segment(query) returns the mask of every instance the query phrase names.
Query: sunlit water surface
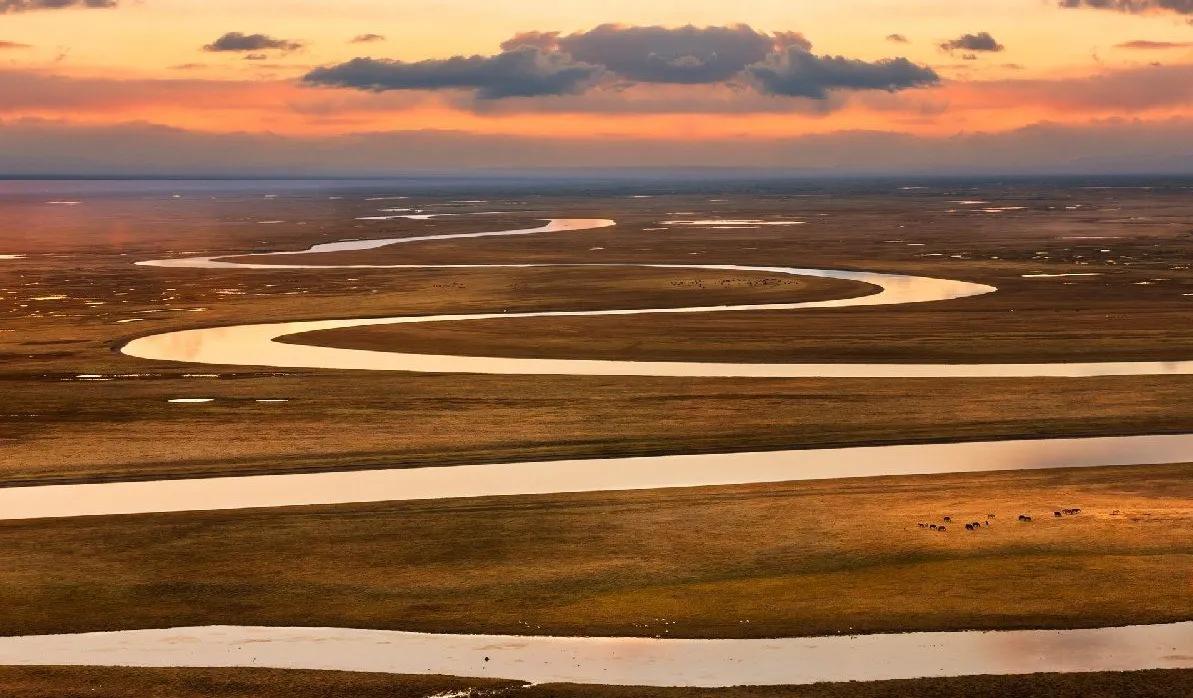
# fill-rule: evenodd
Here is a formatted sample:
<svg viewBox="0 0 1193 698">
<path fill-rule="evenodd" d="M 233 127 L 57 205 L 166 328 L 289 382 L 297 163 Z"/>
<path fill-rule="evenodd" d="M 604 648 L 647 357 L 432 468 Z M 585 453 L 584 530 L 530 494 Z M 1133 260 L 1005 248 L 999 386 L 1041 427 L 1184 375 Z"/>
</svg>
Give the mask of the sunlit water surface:
<svg viewBox="0 0 1193 698">
<path fill-rule="evenodd" d="M 162 667 L 258 667 L 486 677 L 544 683 L 559 682 L 612 685 L 710 687 L 745 685 L 782 685 L 995 674 L 1059 672 L 1125 671 L 1145 668 L 1176 669 L 1193 667 L 1193 623 L 1061 631 L 951 632 L 750 640 L 694 640 L 639 638 L 587 638 L 425 634 L 369 630 L 311 628 L 207 627 L 0 639 L 0 663 Z"/>
<path fill-rule="evenodd" d="M 243 666 L 479 676 L 530 681 L 662 686 L 776 685 L 985 674 L 1104 671 L 1193 667 L 1193 623 L 1084 630 L 927 633 L 759 640 L 457 636 L 349 629 L 212 627 L 0 639 L 0 663 L 151 666 Z M 432 468 L 0 489 L 0 517 L 9 519 L 639 489 L 977 471 L 1184 462 L 1193 448 L 1193 435 L 946 444 L 471 465 Z M 278 338 L 311 331 L 374 325 L 545 317 L 790 310 L 940 301 L 994 292 L 992 287 L 960 281 L 857 271 L 728 265 L 636 265 L 569 265 L 752 271 L 855 280 L 879 286 L 878 294 L 830 301 L 679 308 L 345 319 L 201 329 L 154 335 L 129 342 L 122 351 L 143 358 L 208 364 L 465 373 L 672 376 L 925 377 L 1148 375 L 1193 373 L 1193 362 L 1111 362 L 1038 364 L 756 364 L 559 360 L 388 353 L 279 343 Z M 520 230 L 331 243 L 267 256 L 360 250 L 424 240 L 549 233 L 614 225 L 608 220 L 562 219 Z M 217 268 L 324 269 L 328 266 L 239 262 L 203 257 L 141 262 L 143 266 Z M 433 265 L 436 269 L 552 265 Z M 425 265 L 349 265 L 353 268 L 429 268 Z"/>
</svg>

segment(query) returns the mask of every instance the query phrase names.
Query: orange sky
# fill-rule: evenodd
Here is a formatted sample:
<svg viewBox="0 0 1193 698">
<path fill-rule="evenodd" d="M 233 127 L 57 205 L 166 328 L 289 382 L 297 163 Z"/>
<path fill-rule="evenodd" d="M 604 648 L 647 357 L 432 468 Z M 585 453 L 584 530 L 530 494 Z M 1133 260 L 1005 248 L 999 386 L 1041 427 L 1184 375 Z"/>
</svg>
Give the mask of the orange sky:
<svg viewBox="0 0 1193 698">
<path fill-rule="evenodd" d="M 1193 117 L 1193 23 L 1174 13 L 1127 14 L 1097 9 L 1062 9 L 1056 0 L 846 0 L 827 2 L 785 0 L 668 2 L 557 0 L 551 2 L 444 0 L 203 0 L 124 0 L 114 9 L 59 9 L 0 14 L 0 122 L 40 118 L 68 125 L 156 124 L 209 133 L 272 133 L 307 136 L 432 129 L 551 138 L 637 137 L 668 140 L 746 137 L 759 139 L 864 130 L 940 136 L 963 133 L 1007 131 L 1038 123 L 1084 124 L 1110 118 L 1158 121 Z M 630 26 L 723 26 L 746 23 L 759 32 L 799 31 L 813 43 L 812 52 L 871 62 L 900 56 L 938 73 L 939 84 L 898 90 L 832 90 L 824 100 L 766 94 L 733 81 L 714 84 L 641 84 L 607 79 L 582 93 L 484 100 L 468 89 L 403 89 L 378 93 L 342 87 L 314 87 L 300 80 L 307 71 L 362 56 L 410 61 L 501 53 L 500 43 L 521 31 L 583 32 L 607 21 Z M 301 49 L 215 53 L 202 48 L 231 30 L 303 44 Z M 985 31 L 1006 48 L 996 52 L 943 51 L 941 42 Z M 382 34 L 385 40 L 352 44 L 352 36 Z M 1127 48 L 1122 45 L 1142 40 L 1153 48 Z"/>
</svg>

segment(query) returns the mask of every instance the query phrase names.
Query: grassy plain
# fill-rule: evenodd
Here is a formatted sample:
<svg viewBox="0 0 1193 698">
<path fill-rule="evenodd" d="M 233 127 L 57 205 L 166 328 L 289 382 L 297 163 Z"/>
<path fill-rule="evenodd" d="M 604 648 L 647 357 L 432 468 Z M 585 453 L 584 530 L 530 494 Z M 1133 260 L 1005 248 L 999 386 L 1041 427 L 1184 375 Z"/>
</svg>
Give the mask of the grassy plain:
<svg viewBox="0 0 1193 698">
<path fill-rule="evenodd" d="M 1006 189 L 989 200 L 1026 209 L 992 214 L 953 201 L 978 198 L 964 191 L 911 195 L 792 196 L 542 197 L 496 200 L 471 208 L 520 211 L 517 215 L 458 216 L 422 221 L 357 222 L 391 203 L 356 198 L 95 199 L 74 207 L 49 207 L 41 200 L 0 202 L 21 227 L 0 230 L 0 249 L 28 256 L 0 263 L 0 482 L 11 484 L 522 460 L 971 439 L 1179 432 L 1193 431 L 1192 378 L 1186 376 L 1073 380 L 727 380 L 410 375 L 200 366 L 135 360 L 113 350 L 129 338 L 158 331 L 244 322 L 403 314 L 661 306 L 846 297 L 870 290 L 842 282 L 774 283 L 775 275 L 656 269 L 346 270 L 165 270 L 132 266 L 138 258 L 293 249 L 347 237 L 382 237 L 526 227 L 543 216 L 610 216 L 619 226 L 592 231 L 419 243 L 361 253 L 303 256 L 303 263 L 693 262 L 836 267 L 913 273 L 991 283 L 1002 290 L 989 296 L 913 307 L 689 316 L 560 319 L 377 328 L 291 340 L 378 348 L 486 354 L 762 361 L 1009 361 L 1179 359 L 1193 346 L 1190 205 L 1181 191 Z M 722 217 L 803 220 L 806 225 L 725 229 L 664 224 L 660 221 Z M 410 204 L 442 211 L 462 210 L 443 195 Z M 217 398 L 204 405 L 169 404 L 180 396 Z M 1087 273 L 1099 276 L 1021 278 L 1036 273 Z"/>
<path fill-rule="evenodd" d="M 1193 431 L 1193 377 L 937 380 L 756 380 L 409 375 L 188 365 L 135 360 L 114 351 L 131 337 L 167 330 L 248 322 L 390 315 L 790 301 L 859 295 L 873 289 L 840 282 L 776 282 L 774 275 L 678 270 L 593 269 L 238 271 L 145 269 L 131 261 L 187 254 L 243 254 L 344 239 L 503 229 L 551 216 L 616 217 L 617 228 L 540 236 L 421 243 L 356 255 L 313 255 L 302 263 L 735 263 L 891 271 L 990 283 L 1001 290 L 990 296 L 914 307 L 698 316 L 511 321 L 344 331 L 288 340 L 409 351 L 667 360 L 1000 362 L 1189 359 L 1193 345 L 1193 208 L 1185 191 L 1012 187 L 846 196 L 674 195 L 646 201 L 619 196 L 509 197 L 482 206 L 519 214 L 364 223 L 382 204 L 361 198 L 94 199 L 72 208 L 0 196 L 4 219 L 23 222 L 0 233 L 0 269 L 0 486 L 48 483 L 914 442 Z M 1185 620 L 1193 617 L 1193 465 L 1173 465 L 816 482 L 758 486 L 0 523 L 0 635 L 207 624 L 326 625 L 452 632 L 739 637 L 986 628 L 1078 627 Z M 479 685 L 473 680 L 241 671 L 2 669 L 0 684 L 11 695 L 168 695 L 427 695 Z M 493 687 L 517 695 L 590 696 L 1181 695 L 1188 671 L 1133 674 L 1013 677 L 701 692 L 595 687 Z M 806 225 L 725 229 L 662 223 L 707 218 L 800 219 Z M 991 529 L 934 533 L 916 527 L 922 521 L 978 519 L 997 513 Z M 1024 208 L 993 213 L 955 202 L 978 198 Z M 417 206 L 458 211 L 449 197 L 428 195 Z M 215 397 L 208 405 L 169 404 L 179 397 Z M 1053 520 L 1051 510 L 1080 506 L 1082 515 Z"/>
<path fill-rule="evenodd" d="M 988 676 L 880 682 L 866 684 L 848 683 L 790 687 L 749 687 L 718 689 L 685 689 L 585 686 L 554 684 L 533 686 L 510 682 L 434 677 L 391 676 L 367 674 L 239 669 L 235 670 L 21 667 L 0 669 L 0 687 L 12 698 L 122 698 L 133 695 L 149 698 L 408 698 L 431 698 L 455 693 L 482 698 L 890 698 L 912 695 L 928 698 L 982 698 L 986 696 L 1047 696 L 1051 698 L 1154 698 L 1181 694 L 1193 678 L 1190 671 L 1156 671 L 1088 674 L 1044 674 L 1028 676 Z"/>
<path fill-rule="evenodd" d="M 34 634 L 217 624 L 379 628 L 435 632 L 684 637 L 762 637 L 932 630 L 1085 627 L 1184 620 L 1193 617 L 1193 467 L 1173 465 L 806 482 L 772 485 L 70 519 L 0 522 L 0 606 L 0 634 Z M 920 529 L 919 522 L 984 521 L 988 513 L 998 514 L 991 527 L 972 533 L 955 524 L 944 534 Z M 1053 519 L 1054 509 L 1082 508 L 1079 516 Z M 1020 512 L 1035 516 L 1031 525 L 1015 521 Z"/>
</svg>

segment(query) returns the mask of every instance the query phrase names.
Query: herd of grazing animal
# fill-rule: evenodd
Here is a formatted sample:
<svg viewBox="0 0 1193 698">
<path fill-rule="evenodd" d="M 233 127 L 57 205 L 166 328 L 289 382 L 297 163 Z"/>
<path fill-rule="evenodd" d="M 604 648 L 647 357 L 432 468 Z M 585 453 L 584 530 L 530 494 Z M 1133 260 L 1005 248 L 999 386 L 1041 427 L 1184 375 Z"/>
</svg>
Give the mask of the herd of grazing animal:
<svg viewBox="0 0 1193 698">
<path fill-rule="evenodd" d="M 972 522 L 964 524 L 966 531 L 976 531 L 982 528 L 989 528 L 992 520 L 997 519 L 996 514 L 988 514 L 985 522 Z M 1080 514 L 1082 510 L 1079 508 L 1069 508 L 1060 510 L 1054 511 L 1054 518 L 1060 518 Z M 918 528 L 942 532 L 947 532 L 947 526 L 934 523 L 926 523 L 922 522 L 917 524 Z M 1020 514 L 1017 521 L 1029 523 L 1033 521 L 1033 516 L 1026 514 Z M 943 522 L 951 524 L 953 521 L 953 516 L 946 515 L 941 518 Z"/>
</svg>

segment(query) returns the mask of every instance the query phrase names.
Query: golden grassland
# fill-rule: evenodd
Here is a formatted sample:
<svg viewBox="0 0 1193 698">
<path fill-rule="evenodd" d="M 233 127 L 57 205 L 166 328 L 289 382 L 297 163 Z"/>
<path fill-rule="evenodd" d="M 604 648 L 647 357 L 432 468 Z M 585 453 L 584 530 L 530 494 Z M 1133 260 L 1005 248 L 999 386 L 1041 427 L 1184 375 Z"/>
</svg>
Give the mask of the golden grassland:
<svg viewBox="0 0 1193 698">
<path fill-rule="evenodd" d="M 730 263 L 891 271 L 991 283 L 1002 290 L 993 296 L 914 307 L 728 316 L 515 321 L 365 330 L 290 339 L 346 346 L 479 354 L 744 361 L 1020 361 L 1187 359 L 1193 342 L 1190 207 L 1186 197 L 1148 192 L 1069 192 L 1022 197 L 1029 210 L 993 215 L 961 210 L 948 199 L 746 197 L 715 207 L 701 197 L 673 197 L 661 214 L 658 202 L 581 198 L 492 203 L 525 215 L 377 224 L 354 222 L 372 205 L 291 201 L 141 205 L 94 201 L 78 207 L 2 206 L 24 235 L 0 229 L 1 251 L 30 254 L 0 268 L 0 484 L 15 484 L 914 442 L 1193 431 L 1192 377 L 947 380 L 751 380 L 413 375 L 199 366 L 134 360 L 112 350 L 139 333 L 247 322 L 450 312 L 489 312 L 807 300 L 867 293 L 865 286 L 759 274 L 625 269 L 229 271 L 147 269 L 130 266 L 133 259 L 303 248 L 332 240 L 511 228 L 553 215 L 617 217 L 617 228 L 539 236 L 424 243 L 371 252 L 303 257 L 303 263 Z M 983 628 L 1079 627 L 1186 620 L 1193 615 L 1193 465 L 1172 465 L 814 482 L 759 486 L 35 521 L 0 522 L 0 635 L 210 624 L 320 625 L 485 633 L 753 637 Z M 1189 672 L 996 677 L 715 691 L 503 684 L 473 680 L 305 672 L 0 668 L 5 695 L 417 696 L 473 687 L 529 696 L 769 696 L 990 695 L 1125 696 L 1182 695 Z M 724 231 L 657 226 L 662 218 L 805 218 L 807 226 Z M 918 522 L 979 519 L 997 513 L 989 530 L 925 532 Z M 168 405 L 176 397 L 217 397 L 208 405 Z M 1024 279 L 1036 273 L 1093 273 L 1099 276 Z M 1083 513 L 1054 520 L 1051 511 L 1072 506 Z"/>
<path fill-rule="evenodd" d="M 77 381 L 67 372 L 35 379 L 9 375 L 1 380 L 9 414 L 0 451 L 0 481 L 11 484 L 220 475 L 709 452 L 827 447 L 844 445 L 1193 431 L 1193 377 L 1018 380 L 774 380 L 479 377 L 338 374 L 326 372 L 219 371 L 221 378 L 184 378 L 196 367 L 156 369 L 161 375 L 104 382 Z M 213 404 L 171 405 L 168 398 L 217 398 Z M 257 399 L 289 399 L 287 403 L 257 403 Z"/>
<path fill-rule="evenodd" d="M 964 280 L 998 287 L 997 293 L 951 301 L 894 306 L 751 312 L 516 319 L 379 326 L 324 331 L 289 337 L 287 342 L 430 353 L 448 346 L 462 354 L 667 361 L 1013 363 L 1076 361 L 1180 360 L 1190 358 L 1193 274 L 1187 262 L 1193 254 L 1193 234 L 1171 225 L 1150 234 L 1114 228 L 1114 239 L 1075 240 L 1060 233 L 1090 229 L 1054 230 L 1045 218 L 1028 216 L 984 233 L 946 234 L 927 225 L 902 239 L 929 240 L 909 248 L 905 242 L 885 242 L 877 232 L 861 242 L 847 235 L 840 222 L 811 233 L 750 232 L 752 245 L 744 247 L 738 236 L 684 229 L 670 231 L 650 249 L 620 248 L 609 239 L 616 229 L 570 233 L 569 248 L 608 244 L 608 262 L 635 262 L 661 254 L 679 262 L 781 265 L 879 271 Z M 409 250 L 393 247 L 369 252 L 377 264 L 404 260 L 426 261 L 462 254 L 468 259 L 574 260 L 577 253 L 561 250 L 559 238 L 482 239 L 456 252 L 444 241 Z M 364 252 L 312 255 L 312 263 L 362 262 Z M 559 298 L 569 298 L 570 281 L 559 286 Z M 1074 274 L 1039 277 L 1034 274 Z"/>
<path fill-rule="evenodd" d="M 121 698 L 132 695 L 150 698 L 430 698 L 458 692 L 478 698 L 886 698 L 913 695 L 925 698 L 980 698 L 1011 695 L 1057 698 L 1150 698 L 1183 694 L 1193 677 L 1193 671 L 1154 671 L 1076 674 L 1039 674 L 1028 676 L 986 676 L 783 687 L 747 687 L 716 689 L 623 687 L 552 684 L 534 686 L 496 680 L 401 676 L 335 672 L 285 671 L 262 669 L 168 669 L 13 667 L 0 669 L 0 689 L 13 698 Z"/>
<path fill-rule="evenodd" d="M 294 249 L 334 239 L 502 229 L 530 225 L 535 215 L 613 216 L 615 228 L 531 236 L 420 243 L 360 253 L 305 256 L 275 261 L 401 263 L 682 262 L 841 267 L 922 274 L 991 283 L 1003 290 L 990 296 L 912 307 L 798 312 L 472 322 L 317 336 L 320 342 L 396 349 L 489 354 L 762 361 L 1030 361 L 1188 358 L 1193 286 L 1187 267 L 1193 240 L 1184 226 L 1191 207 L 1178 200 L 1133 194 L 1102 211 L 1035 210 L 998 215 L 946 213 L 948 201 L 893 205 L 888 199 L 815 203 L 748 199 L 713 217 L 802 216 L 809 225 L 732 231 L 658 227 L 660 204 L 560 199 L 524 215 L 365 224 L 352 220 L 369 210 L 311 206 L 276 215 L 310 225 L 258 226 L 260 201 L 246 203 L 242 220 L 215 208 L 132 232 L 120 228 L 121 208 L 97 217 L 95 209 L 33 214 L 37 243 L 55 252 L 3 263 L 0 311 L 0 483 L 13 484 L 357 468 L 972 439 L 1185 432 L 1193 430 L 1192 378 L 1186 376 L 1063 380 L 749 380 L 416 375 L 202 366 L 134 360 L 112 350 L 137 334 L 243 322 L 454 312 L 487 312 L 789 301 L 854 295 L 872 290 L 856 284 L 732 272 L 616 268 L 272 271 L 153 269 L 131 266 L 131 261 L 171 255 Z M 1022 279 L 1036 272 L 1098 273 L 1102 276 Z M 708 202 L 680 200 L 664 209 L 701 212 Z M 168 404 L 180 396 L 217 398 L 205 406 Z"/>
<path fill-rule="evenodd" d="M 0 634 L 11 635 L 217 624 L 381 628 L 432 632 L 679 637 L 764 637 L 935 630 L 1090 627 L 1185 620 L 1193 613 L 1189 572 L 1193 565 L 1193 471 L 1187 464 L 804 482 L 770 485 L 237 511 L 1 522 Z M 946 514 L 956 521 L 945 534 L 921 529 L 919 522 L 941 522 Z M 985 518 L 996 513 L 991 527 L 968 533 L 959 524 Z M 1080 507 L 1082 514 L 1055 519 L 1052 511 Z M 1020 512 L 1035 516 L 1030 525 L 1015 521 Z"/>
</svg>

